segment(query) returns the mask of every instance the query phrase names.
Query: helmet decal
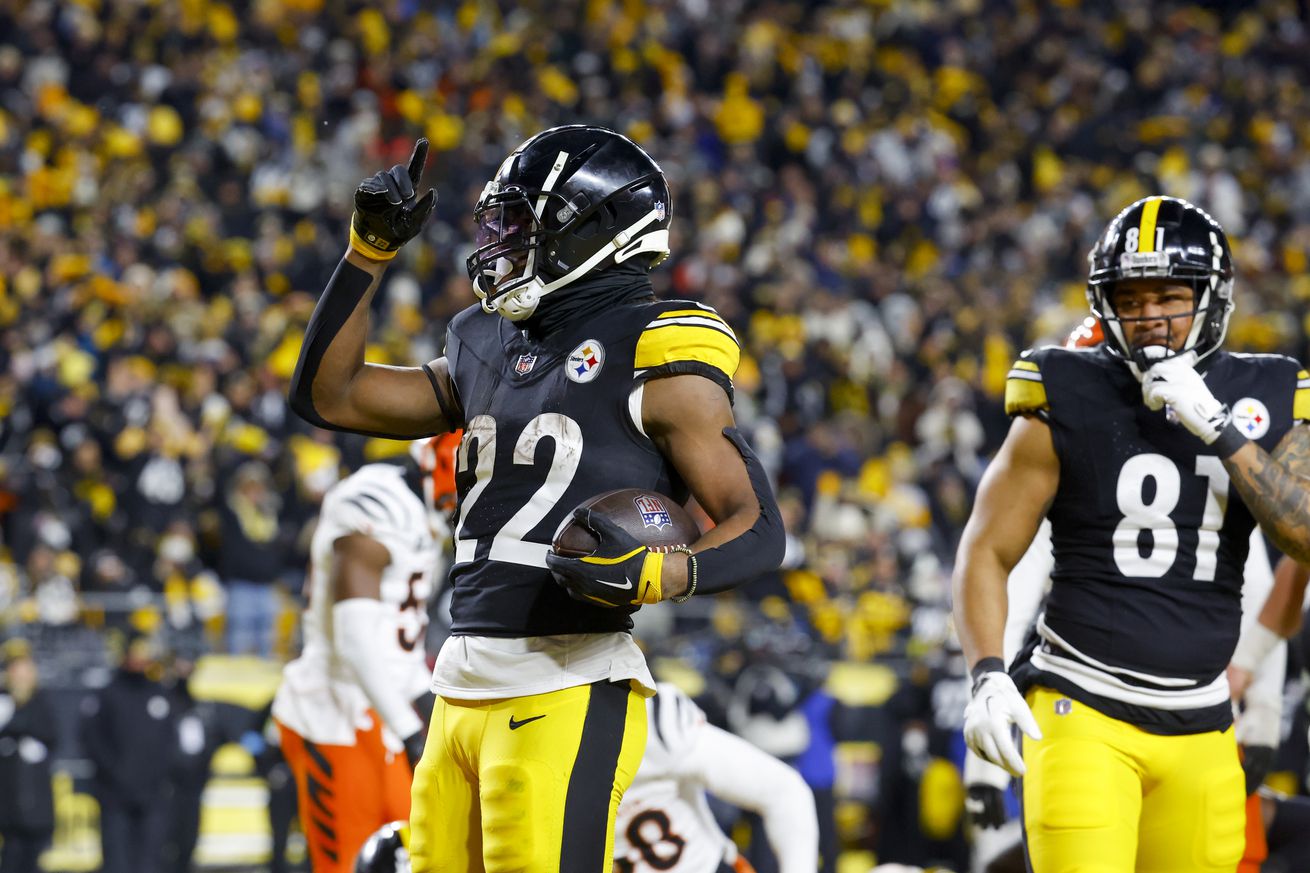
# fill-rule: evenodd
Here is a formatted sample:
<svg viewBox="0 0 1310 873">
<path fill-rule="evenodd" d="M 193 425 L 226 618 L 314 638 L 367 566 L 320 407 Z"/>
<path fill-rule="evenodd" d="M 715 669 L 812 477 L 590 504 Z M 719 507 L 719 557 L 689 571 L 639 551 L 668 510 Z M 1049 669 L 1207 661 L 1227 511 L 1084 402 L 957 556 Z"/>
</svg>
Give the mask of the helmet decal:
<svg viewBox="0 0 1310 873">
<path fill-rule="evenodd" d="M 1154 195 L 1131 204 L 1110 222 L 1089 255 L 1088 304 L 1102 326 L 1110 350 L 1141 368 L 1162 357 L 1170 357 L 1191 352 L 1200 360 L 1222 346 L 1232 309 L 1233 266 L 1228 240 L 1219 224 L 1203 210 L 1183 199 Z M 1192 288 L 1194 303 L 1191 312 L 1167 318 L 1170 348 L 1132 349 L 1123 325 L 1136 319 L 1122 317 L 1114 311 L 1113 296 L 1118 283 L 1136 279 L 1166 279 Z M 1191 326 L 1179 349 L 1173 349 L 1173 318 L 1192 317 Z"/>
</svg>

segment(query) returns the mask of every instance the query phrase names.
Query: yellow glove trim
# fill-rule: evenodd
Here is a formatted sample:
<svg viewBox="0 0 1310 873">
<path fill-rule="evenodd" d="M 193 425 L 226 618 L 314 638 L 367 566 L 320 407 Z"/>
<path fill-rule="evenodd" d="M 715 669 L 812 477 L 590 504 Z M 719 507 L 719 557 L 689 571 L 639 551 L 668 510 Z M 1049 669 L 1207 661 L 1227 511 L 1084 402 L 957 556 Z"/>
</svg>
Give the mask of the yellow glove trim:
<svg viewBox="0 0 1310 873">
<path fill-rule="evenodd" d="M 626 554 L 611 558 L 606 558 L 594 556 L 584 556 L 580 560 L 585 563 L 601 565 L 613 565 L 623 563 L 647 548 L 644 546 L 640 546 Z"/>
<path fill-rule="evenodd" d="M 374 245 L 363 238 L 357 233 L 352 222 L 350 230 L 350 247 L 366 258 L 377 261 L 385 261 L 393 259 L 400 250 L 387 251 Z"/>
<path fill-rule="evenodd" d="M 644 560 L 640 575 L 640 582 L 638 586 L 638 596 L 632 601 L 633 605 L 659 603 L 662 599 L 662 572 L 665 555 L 663 553 L 651 551 Z"/>
</svg>

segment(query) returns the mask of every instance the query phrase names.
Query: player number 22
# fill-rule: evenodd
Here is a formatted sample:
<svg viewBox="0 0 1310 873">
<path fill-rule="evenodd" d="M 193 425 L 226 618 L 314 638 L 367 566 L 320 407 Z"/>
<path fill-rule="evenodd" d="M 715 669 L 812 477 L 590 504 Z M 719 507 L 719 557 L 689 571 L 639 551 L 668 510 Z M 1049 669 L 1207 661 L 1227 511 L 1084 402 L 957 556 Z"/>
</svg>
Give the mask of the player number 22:
<svg viewBox="0 0 1310 873">
<path fill-rule="evenodd" d="M 1172 567 L 1177 556 L 1179 541 L 1178 529 L 1170 516 L 1177 506 L 1181 490 L 1181 473 L 1172 459 L 1156 453 L 1143 453 L 1130 458 L 1121 469 L 1116 490 L 1117 505 L 1123 517 L 1113 533 L 1113 552 L 1116 565 L 1125 576 L 1162 578 Z M 1200 455 L 1196 460 L 1196 474 L 1207 480 L 1206 499 L 1198 535 L 1194 580 L 1214 581 L 1216 572 L 1219 531 L 1222 527 L 1228 499 L 1229 476 L 1218 457 Z M 1140 535 L 1145 529 L 1151 532 L 1151 546 L 1145 555 L 1140 547 Z M 1149 501 L 1144 498 L 1147 478 L 1154 480 L 1154 493 Z"/>
<path fill-rule="evenodd" d="M 494 535 L 489 555 L 491 560 L 544 568 L 549 545 L 523 540 L 552 510 L 571 484 L 581 460 L 584 439 L 577 421 L 558 413 L 541 413 L 528 422 L 516 442 L 513 457 L 514 465 L 534 465 L 537 445 L 544 437 L 553 440 L 554 451 L 545 481 L 521 508 Z M 462 564 L 474 560 L 479 539 L 467 534 L 465 528 L 475 506 L 492 479 L 496 452 L 497 426 L 493 416 L 482 414 L 469 421 L 457 455 L 458 471 L 465 472 L 473 465 L 476 480 L 464 501 L 455 535 L 455 564 Z M 476 458 L 470 458 L 470 445 L 476 441 Z"/>
</svg>

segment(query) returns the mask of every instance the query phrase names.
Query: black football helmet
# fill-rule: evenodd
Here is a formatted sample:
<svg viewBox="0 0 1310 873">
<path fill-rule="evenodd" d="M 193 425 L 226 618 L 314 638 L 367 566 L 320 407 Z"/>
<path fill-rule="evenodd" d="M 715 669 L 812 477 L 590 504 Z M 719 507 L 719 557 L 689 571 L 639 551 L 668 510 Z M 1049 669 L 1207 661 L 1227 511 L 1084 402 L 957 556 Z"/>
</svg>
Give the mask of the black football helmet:
<svg viewBox="0 0 1310 873">
<path fill-rule="evenodd" d="M 1163 357 L 1195 352 L 1198 361 L 1218 349 L 1224 340 L 1233 307 L 1233 267 L 1230 247 L 1222 227 L 1206 212 L 1184 199 L 1154 195 L 1131 204 L 1110 222 L 1088 257 L 1090 266 L 1087 297 L 1092 312 L 1100 321 L 1108 348 L 1143 369 L 1161 358 L 1145 358 L 1128 345 L 1122 325 L 1127 320 L 1116 315 L 1111 301 L 1117 282 L 1133 279 L 1168 279 L 1192 286 L 1194 292 L 1193 323 L 1182 348 Z"/>
<path fill-rule="evenodd" d="M 396 821 L 384 825 L 370 836 L 358 853 L 355 866 L 355 873 L 411 873 L 411 864 L 408 852 L 409 834 L 408 824 L 403 821 Z"/>
<path fill-rule="evenodd" d="M 527 140 L 505 159 L 495 177 L 485 187 L 474 212 L 477 229 L 476 249 L 467 259 L 468 272 L 485 311 L 517 321 L 532 315 L 541 298 L 587 275 L 641 255 L 652 268 L 669 254 L 668 229 L 673 211 L 667 181 L 659 165 L 635 142 L 607 128 L 585 125 L 570 125 L 549 129 Z"/>
</svg>

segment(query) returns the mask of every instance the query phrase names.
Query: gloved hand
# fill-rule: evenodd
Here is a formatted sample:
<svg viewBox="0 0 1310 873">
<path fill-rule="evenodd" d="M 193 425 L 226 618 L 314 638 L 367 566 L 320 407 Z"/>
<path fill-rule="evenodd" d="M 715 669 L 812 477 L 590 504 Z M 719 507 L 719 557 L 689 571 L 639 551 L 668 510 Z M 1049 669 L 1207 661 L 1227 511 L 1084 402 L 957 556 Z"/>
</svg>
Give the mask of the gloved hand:
<svg viewBox="0 0 1310 873">
<path fill-rule="evenodd" d="M 1216 399 L 1200 374 L 1194 369 L 1195 354 L 1187 353 L 1154 364 L 1144 374 L 1142 380 L 1143 399 L 1150 410 L 1158 410 L 1167 405 L 1182 425 L 1208 445 L 1214 444 L 1231 424 L 1232 414 L 1228 406 Z"/>
<path fill-rule="evenodd" d="M 997 829 L 1003 826 L 1007 820 L 1003 792 L 999 789 L 986 785 L 968 785 L 965 803 L 965 810 L 969 821 L 976 827 Z"/>
<path fill-rule="evenodd" d="M 381 171 L 362 181 L 355 193 L 355 208 L 351 223 L 350 244 L 353 249 L 370 260 L 383 261 L 393 259 L 401 246 L 419 233 L 435 205 L 436 193 L 431 187 L 421 200 L 416 199 L 416 190 L 426 162 L 429 145 L 427 138 L 420 138 L 416 143 L 407 167 L 397 164 L 387 171 Z"/>
<path fill-rule="evenodd" d="M 575 599 L 607 607 L 633 606 L 657 603 L 662 599 L 662 572 L 665 553 L 652 551 L 611 520 L 587 508 L 575 510 L 574 519 L 594 534 L 600 543 L 592 554 L 580 557 L 565 557 L 549 551 L 546 562 L 556 581 Z"/>
<path fill-rule="evenodd" d="M 963 778 L 966 786 L 965 810 L 969 821 L 976 827 L 987 828 L 1000 828 L 1007 819 L 1004 797 L 1004 792 L 1011 778 L 1005 770 L 989 762 L 983 760 L 970 750 L 965 755 Z"/>
<path fill-rule="evenodd" d="M 965 711 L 964 737 L 968 747 L 985 760 L 1002 767 L 1015 777 L 1021 776 L 1027 771 L 1011 732 L 1011 726 L 1016 724 L 1023 733 L 1037 741 L 1043 737 L 1030 709 L 1007 673 L 997 670 L 980 674 L 974 684 L 972 698 Z"/>
<path fill-rule="evenodd" d="M 1250 796 L 1262 785 L 1272 766 L 1276 752 L 1274 747 L 1249 745 L 1242 747 L 1242 765 L 1245 777 L 1246 795 Z"/>
<path fill-rule="evenodd" d="M 426 738 L 426 732 L 421 729 L 403 740 L 406 757 L 411 767 L 411 771 L 415 771 L 421 759 L 424 750 Z"/>
</svg>

